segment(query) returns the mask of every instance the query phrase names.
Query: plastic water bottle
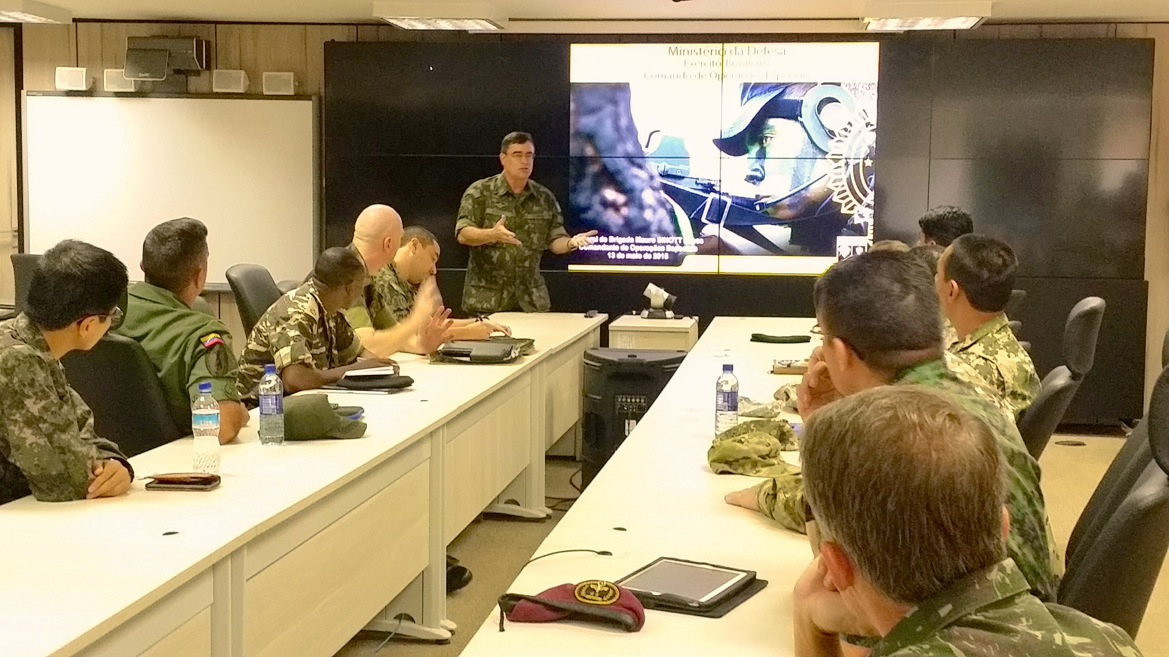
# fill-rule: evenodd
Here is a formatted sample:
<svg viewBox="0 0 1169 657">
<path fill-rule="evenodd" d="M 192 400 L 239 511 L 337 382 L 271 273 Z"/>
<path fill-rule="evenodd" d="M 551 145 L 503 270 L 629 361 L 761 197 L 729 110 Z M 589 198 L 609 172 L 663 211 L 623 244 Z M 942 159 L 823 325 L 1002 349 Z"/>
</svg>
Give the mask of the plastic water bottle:
<svg viewBox="0 0 1169 657">
<path fill-rule="evenodd" d="M 283 388 L 281 379 L 277 372 L 274 364 L 267 364 L 258 389 L 260 415 L 259 424 L 259 435 L 261 444 L 278 446 L 283 444 L 284 440 Z"/>
<path fill-rule="evenodd" d="M 738 421 L 738 407 L 739 403 L 738 396 L 739 386 L 738 381 L 733 372 L 733 365 L 724 363 L 722 373 L 716 381 L 715 427 L 716 435 L 734 427 Z"/>
<path fill-rule="evenodd" d="M 220 415 L 218 402 L 211 395 L 212 387 L 211 383 L 199 383 L 199 395 L 192 406 L 192 429 L 194 441 L 193 468 L 194 472 L 218 474 L 220 470 L 220 445 L 219 441 Z"/>
</svg>

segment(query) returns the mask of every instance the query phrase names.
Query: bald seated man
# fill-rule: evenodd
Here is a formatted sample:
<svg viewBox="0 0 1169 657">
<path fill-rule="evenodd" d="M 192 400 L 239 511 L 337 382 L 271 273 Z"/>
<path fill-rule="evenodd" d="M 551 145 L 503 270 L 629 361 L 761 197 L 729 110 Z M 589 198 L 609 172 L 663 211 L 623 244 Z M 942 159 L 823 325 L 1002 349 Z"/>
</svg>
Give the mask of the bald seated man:
<svg viewBox="0 0 1169 657">
<path fill-rule="evenodd" d="M 390 206 L 377 204 L 368 207 L 360 213 L 355 223 L 351 248 L 357 252 L 365 264 L 369 282 L 354 304 L 344 314 L 367 350 L 380 357 L 388 357 L 397 352 L 428 354 L 436 350 L 442 343 L 451 339 L 450 311 L 442 307 L 433 279 L 421 286 L 410 311 L 402 321 L 383 329 L 375 328 L 373 320 L 383 309 L 384 304 L 372 282 L 378 273 L 392 262 L 400 246 L 403 232 L 403 224 L 400 214 Z"/>
</svg>

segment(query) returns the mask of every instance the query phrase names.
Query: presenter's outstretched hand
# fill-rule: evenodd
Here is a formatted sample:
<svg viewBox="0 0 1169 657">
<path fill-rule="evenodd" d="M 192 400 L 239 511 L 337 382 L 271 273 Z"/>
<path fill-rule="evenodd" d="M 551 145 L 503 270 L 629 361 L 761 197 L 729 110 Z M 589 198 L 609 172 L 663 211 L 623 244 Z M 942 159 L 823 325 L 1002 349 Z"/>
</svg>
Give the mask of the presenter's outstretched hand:
<svg viewBox="0 0 1169 657">
<path fill-rule="evenodd" d="M 597 230 L 592 230 L 590 231 L 576 234 L 569 239 L 569 243 L 570 249 L 574 250 L 579 249 L 590 244 L 593 238 L 597 236 L 598 232 Z"/>
<path fill-rule="evenodd" d="M 92 469 L 93 478 L 87 491 L 86 499 L 93 499 L 101 497 L 116 497 L 125 493 L 130 489 L 131 479 L 129 472 L 121 462 L 115 459 L 106 459 L 94 463 Z"/>
<path fill-rule="evenodd" d="M 506 217 L 499 220 L 492 228 L 493 235 L 495 244 L 496 243 L 520 246 L 521 242 L 516 238 L 515 233 L 509 230 L 505 225 Z"/>
</svg>

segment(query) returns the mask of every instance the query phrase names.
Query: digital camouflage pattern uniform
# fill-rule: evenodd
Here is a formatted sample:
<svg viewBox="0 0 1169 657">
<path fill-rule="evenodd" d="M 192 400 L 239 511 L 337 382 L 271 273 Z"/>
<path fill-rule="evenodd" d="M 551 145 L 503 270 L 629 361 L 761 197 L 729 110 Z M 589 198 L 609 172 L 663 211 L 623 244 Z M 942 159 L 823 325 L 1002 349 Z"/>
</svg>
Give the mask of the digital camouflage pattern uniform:
<svg viewBox="0 0 1169 657">
<path fill-rule="evenodd" d="M 547 286 L 539 271 L 542 254 L 556 239 L 569 236 L 565 229 L 561 209 L 554 195 L 546 188 L 531 180 L 519 195 L 513 194 L 502 174 L 474 182 L 462 196 L 454 234 L 468 227 L 491 229 L 500 219 L 506 219 L 505 226 L 515 234 L 521 245 L 493 244 L 471 248 L 462 301 L 465 313 L 484 314 L 518 309 L 528 312 L 546 312 L 552 309 Z"/>
<path fill-rule="evenodd" d="M 42 334 L 25 314 L 0 324 L 0 505 L 32 493 L 38 500 L 54 502 L 84 499 L 90 482 L 93 464 L 99 460 L 114 459 L 121 461 L 133 479 L 133 469 L 116 444 L 95 435 L 92 413 L 84 401 L 68 384 L 62 366 L 52 355 Z"/>
<path fill-rule="evenodd" d="M 988 390 L 1012 416 L 1017 418 L 1021 412 L 1031 405 L 1040 388 L 1041 383 L 1029 354 L 1025 351 L 1008 325 L 1006 315 L 1000 314 L 965 337 L 948 346 L 947 363 L 965 379 L 974 381 Z"/>
<path fill-rule="evenodd" d="M 1082 613 L 1060 605 L 1043 603 L 1028 593 L 1027 580 L 1013 561 L 1008 559 L 989 568 L 967 576 L 928 600 L 920 603 L 885 636 L 873 644 L 870 655 L 876 657 L 1139 657 L 1141 653 L 1127 634 L 1118 627 L 1098 621 Z"/>
<path fill-rule="evenodd" d="M 344 313 L 353 329 L 370 328 L 377 330 L 388 329 L 405 319 L 411 311 L 419 286 L 412 285 L 399 276 L 393 262 L 377 272 L 364 289 L 363 297 Z"/>
<path fill-rule="evenodd" d="M 179 428 L 189 428 L 191 423 L 191 405 L 198 396 L 198 384 L 205 382 L 212 383 L 212 397 L 218 401 L 240 401 L 236 383 L 238 364 L 232 350 L 231 337 L 225 325 L 217 318 L 187 306 L 172 291 L 146 283 L 137 283 L 129 287 L 129 299 L 124 321 L 115 333 L 139 342 L 151 360 L 162 384 L 170 414 Z"/>
<path fill-rule="evenodd" d="M 244 402 L 252 403 L 256 398 L 256 389 L 263 374 L 264 365 L 275 363 L 278 374 L 292 364 L 302 364 L 322 370 L 348 365 L 356 361 L 363 349 L 360 341 L 341 312 L 326 315 L 315 280 L 309 280 L 295 290 L 284 295 L 265 312 L 253 329 L 240 360 L 237 388 Z"/>
<path fill-rule="evenodd" d="M 1011 522 L 1007 544 L 1008 554 L 1019 566 L 1036 596 L 1043 600 L 1054 600 L 1062 570 L 1062 562 L 1049 526 L 1043 495 L 1039 485 L 1040 469 L 1036 460 L 1030 456 L 1012 418 L 1002 409 L 988 401 L 975 386 L 962 380 L 939 359 L 907 369 L 898 376 L 894 385 L 919 385 L 946 393 L 955 403 L 991 428 L 1005 462 L 1008 488 L 1006 504 Z M 756 500 L 761 512 L 793 531 L 805 532 L 806 520 L 802 474 L 790 473 L 769 479 L 756 487 Z"/>
</svg>

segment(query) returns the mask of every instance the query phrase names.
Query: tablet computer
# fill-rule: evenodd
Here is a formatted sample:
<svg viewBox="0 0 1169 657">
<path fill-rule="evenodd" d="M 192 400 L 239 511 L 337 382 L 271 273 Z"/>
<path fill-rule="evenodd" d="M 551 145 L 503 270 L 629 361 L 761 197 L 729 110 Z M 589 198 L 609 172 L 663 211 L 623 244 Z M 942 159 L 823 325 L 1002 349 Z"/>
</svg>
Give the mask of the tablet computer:
<svg viewBox="0 0 1169 657">
<path fill-rule="evenodd" d="M 732 597 L 755 580 L 754 572 L 705 563 L 662 557 L 616 582 L 633 593 L 640 599 L 654 599 L 670 601 L 694 608 L 713 607 Z"/>
</svg>

